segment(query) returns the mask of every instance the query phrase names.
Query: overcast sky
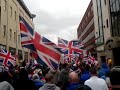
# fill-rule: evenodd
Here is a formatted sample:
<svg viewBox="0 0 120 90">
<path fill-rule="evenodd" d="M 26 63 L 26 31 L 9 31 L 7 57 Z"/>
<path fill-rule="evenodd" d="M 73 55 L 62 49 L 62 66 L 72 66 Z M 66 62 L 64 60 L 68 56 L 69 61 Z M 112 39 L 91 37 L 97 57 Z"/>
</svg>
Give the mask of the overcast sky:
<svg viewBox="0 0 120 90">
<path fill-rule="evenodd" d="M 56 43 L 57 43 L 57 37 L 64 38 L 62 39 L 69 40 L 76 39 L 77 37 L 77 29 L 84 14 L 87 8 L 90 1 L 91 0 L 23 0 L 29 9 L 31 13 L 32 13 L 36 14 L 36 18 L 34 20 L 35 27 L 35 31 L 36 31 L 43 36 Z"/>
</svg>

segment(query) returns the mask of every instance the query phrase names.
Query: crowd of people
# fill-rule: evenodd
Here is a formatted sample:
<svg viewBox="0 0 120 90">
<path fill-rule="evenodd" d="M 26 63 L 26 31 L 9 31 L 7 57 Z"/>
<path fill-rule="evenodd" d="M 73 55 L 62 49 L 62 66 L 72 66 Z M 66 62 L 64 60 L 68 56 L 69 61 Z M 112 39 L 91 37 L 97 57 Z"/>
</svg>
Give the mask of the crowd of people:
<svg viewBox="0 0 120 90">
<path fill-rule="evenodd" d="M 78 64 L 64 63 L 59 65 L 59 69 L 55 70 L 52 70 L 47 67 L 48 66 L 43 66 L 39 64 L 31 65 L 22 64 L 22 66 L 9 66 L 7 69 L 1 70 L 0 75 L 0 90 L 120 90 L 120 67 L 118 67 L 118 66 L 111 69 L 108 67 L 106 63 L 102 63 L 100 68 L 94 65 L 89 65 L 84 63 L 84 62 Z"/>
</svg>

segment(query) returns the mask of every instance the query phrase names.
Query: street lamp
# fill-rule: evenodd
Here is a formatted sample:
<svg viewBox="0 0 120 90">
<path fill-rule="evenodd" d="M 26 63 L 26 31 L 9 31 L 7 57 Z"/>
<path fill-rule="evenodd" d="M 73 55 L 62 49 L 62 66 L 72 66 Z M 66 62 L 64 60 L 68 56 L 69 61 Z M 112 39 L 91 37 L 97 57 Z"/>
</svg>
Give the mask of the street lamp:
<svg viewBox="0 0 120 90">
<path fill-rule="evenodd" d="M 33 18 L 37 17 L 36 16 L 35 14 L 31 14 L 31 18 L 33 22 Z"/>
</svg>

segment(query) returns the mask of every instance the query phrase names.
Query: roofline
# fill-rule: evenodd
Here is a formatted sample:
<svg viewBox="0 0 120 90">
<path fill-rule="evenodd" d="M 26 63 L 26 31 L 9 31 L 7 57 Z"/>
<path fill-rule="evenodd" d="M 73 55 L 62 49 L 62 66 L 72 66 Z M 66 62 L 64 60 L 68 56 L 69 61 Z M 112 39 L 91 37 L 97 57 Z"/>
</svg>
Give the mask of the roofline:
<svg viewBox="0 0 120 90">
<path fill-rule="evenodd" d="M 25 11 L 27 15 L 31 18 L 32 18 L 32 14 L 31 13 L 23 1 L 24 0 L 17 0 L 18 2 L 22 7 Z"/>
<path fill-rule="evenodd" d="M 78 31 L 79 29 L 79 28 L 83 22 L 84 19 L 86 14 L 87 14 L 87 12 L 92 4 L 93 7 L 93 3 L 92 0 L 88 3 L 90 4 L 88 5 L 86 10 L 83 16 L 77 29 Z"/>
</svg>

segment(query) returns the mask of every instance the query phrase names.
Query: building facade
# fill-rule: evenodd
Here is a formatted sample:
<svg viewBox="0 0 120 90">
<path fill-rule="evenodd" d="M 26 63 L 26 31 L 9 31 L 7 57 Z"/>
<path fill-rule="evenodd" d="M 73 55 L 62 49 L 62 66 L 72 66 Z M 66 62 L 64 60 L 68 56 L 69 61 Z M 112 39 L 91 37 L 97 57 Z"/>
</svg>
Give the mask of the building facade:
<svg viewBox="0 0 120 90">
<path fill-rule="evenodd" d="M 13 56 L 14 55 L 18 55 L 18 59 L 21 60 L 28 60 L 29 52 L 28 54 L 29 50 L 27 49 L 23 49 L 21 46 L 21 42 L 20 31 L 19 20 L 19 16 L 22 16 L 33 29 L 34 27 L 34 25 L 32 21 L 32 15 L 22 0 L 0 0 L 0 35 L 1 33 L 0 38 L 0 47 L 5 49 L 11 52 Z"/>
<path fill-rule="evenodd" d="M 83 44 L 84 44 L 84 49 L 89 51 L 93 54 L 92 55 L 96 56 L 95 40 L 95 34 L 94 21 L 93 6 L 93 4 L 91 0 L 89 4 L 89 5 L 83 17 L 77 30 L 78 38 L 79 42 Z"/>
<path fill-rule="evenodd" d="M 120 1 L 118 0 L 108 0 L 109 6 L 109 12 L 110 16 L 111 28 L 110 29 L 111 37 L 106 41 L 105 46 L 106 46 L 105 49 L 111 52 L 112 52 L 112 65 L 115 66 L 120 66 L 120 54 L 119 56 L 120 50 Z"/>
<path fill-rule="evenodd" d="M 112 66 L 120 65 L 120 54 L 119 56 L 120 48 L 120 20 L 119 22 L 120 18 L 120 1 L 118 0 L 93 0 L 94 14 L 95 30 L 96 43 L 97 53 L 99 61 L 108 63 L 108 65 L 110 60 Z"/>
<path fill-rule="evenodd" d="M 93 0 L 93 9 L 94 15 L 95 31 L 95 36 L 96 40 L 95 41 L 97 53 L 98 59 L 100 62 L 106 62 L 106 59 L 112 58 L 110 57 L 108 56 L 113 56 L 112 55 L 111 51 L 109 51 L 105 50 L 105 44 L 107 40 L 111 37 L 110 30 L 111 25 L 110 22 L 109 6 L 109 0 Z M 107 56 L 106 54 L 107 52 Z M 109 52 L 109 55 L 108 54 Z"/>
</svg>

